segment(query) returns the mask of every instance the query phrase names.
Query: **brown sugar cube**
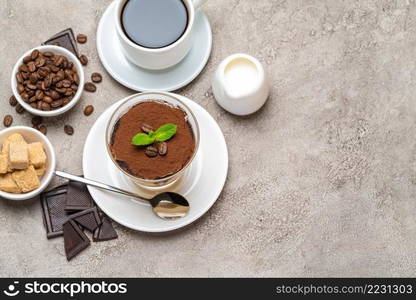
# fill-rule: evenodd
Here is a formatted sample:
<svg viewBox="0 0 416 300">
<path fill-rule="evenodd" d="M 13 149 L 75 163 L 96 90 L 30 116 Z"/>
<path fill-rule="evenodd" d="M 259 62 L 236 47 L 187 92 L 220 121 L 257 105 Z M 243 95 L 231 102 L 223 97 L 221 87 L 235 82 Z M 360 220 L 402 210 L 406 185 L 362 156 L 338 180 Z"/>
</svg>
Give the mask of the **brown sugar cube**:
<svg viewBox="0 0 416 300">
<path fill-rule="evenodd" d="M 35 168 L 36 173 L 38 177 L 40 177 L 44 175 L 46 171 L 46 167 L 44 166 L 43 166 L 39 168 Z"/>
<path fill-rule="evenodd" d="M 9 168 L 8 167 L 8 156 L 4 154 L 0 154 L 0 174 L 4 174 L 7 173 Z"/>
<path fill-rule="evenodd" d="M 37 169 L 40 168 L 45 167 L 46 163 L 46 155 L 43 149 L 43 147 L 42 143 L 38 142 L 34 143 L 32 143 L 28 145 L 29 157 L 30 164 L 34 166 L 36 170 Z"/>
<path fill-rule="evenodd" d="M 18 194 L 22 192 L 14 180 L 12 176 L 12 174 L 8 173 L 9 174 L 1 175 L 0 176 L 0 190 L 6 192 L 11 193 Z"/>
<path fill-rule="evenodd" d="M 40 186 L 40 182 L 36 172 L 33 166 L 31 166 L 25 170 L 21 170 L 13 172 L 12 176 L 17 185 L 22 191 L 24 193 L 26 193 L 32 191 L 36 189 Z"/>
<path fill-rule="evenodd" d="M 11 134 L 13 135 L 8 136 L 3 144 L 2 150 L 2 154 L 4 154 L 8 155 L 9 153 L 9 148 L 10 142 L 24 142 L 24 140 L 23 136 L 17 133 L 15 134 Z"/>
<path fill-rule="evenodd" d="M 11 143 L 10 141 L 9 152 L 9 161 L 11 169 L 22 170 L 26 169 L 29 167 L 29 163 L 28 146 L 26 142 L 22 141 L 15 141 L 17 142 L 12 141 Z"/>
</svg>

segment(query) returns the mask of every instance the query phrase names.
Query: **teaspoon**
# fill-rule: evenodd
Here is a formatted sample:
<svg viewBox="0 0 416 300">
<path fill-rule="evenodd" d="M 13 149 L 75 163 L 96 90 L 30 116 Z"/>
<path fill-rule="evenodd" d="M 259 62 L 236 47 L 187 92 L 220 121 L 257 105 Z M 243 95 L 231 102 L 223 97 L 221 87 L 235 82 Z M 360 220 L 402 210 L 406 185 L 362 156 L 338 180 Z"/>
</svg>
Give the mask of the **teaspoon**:
<svg viewBox="0 0 416 300">
<path fill-rule="evenodd" d="M 56 175 L 70 180 L 79 182 L 98 188 L 121 194 L 129 196 L 144 202 L 150 203 L 152 207 L 153 212 L 159 217 L 165 220 L 174 220 L 185 217 L 188 213 L 190 209 L 189 202 L 182 196 L 176 193 L 171 192 L 167 192 L 161 193 L 157 195 L 151 199 L 147 199 L 139 196 L 138 195 L 115 187 L 102 183 L 85 178 L 76 176 L 71 174 L 59 171 L 55 171 Z"/>
</svg>

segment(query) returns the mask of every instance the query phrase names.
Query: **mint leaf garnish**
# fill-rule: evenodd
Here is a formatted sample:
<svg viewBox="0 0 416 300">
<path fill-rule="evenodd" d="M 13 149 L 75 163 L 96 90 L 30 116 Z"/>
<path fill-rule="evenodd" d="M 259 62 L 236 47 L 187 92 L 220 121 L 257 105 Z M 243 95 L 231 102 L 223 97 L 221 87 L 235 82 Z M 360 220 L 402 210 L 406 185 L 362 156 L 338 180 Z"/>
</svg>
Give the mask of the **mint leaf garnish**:
<svg viewBox="0 0 416 300">
<path fill-rule="evenodd" d="M 166 124 L 164 125 L 163 125 L 156 130 L 155 135 L 155 140 L 158 142 L 163 142 L 168 140 L 173 137 L 176 133 L 177 129 L 177 125 L 173 124 Z"/>
<path fill-rule="evenodd" d="M 132 139 L 132 144 L 136 146 L 144 146 L 153 144 L 155 141 L 154 133 L 152 137 L 147 134 L 143 133 L 137 133 Z"/>
<path fill-rule="evenodd" d="M 165 124 L 160 127 L 154 132 L 152 131 L 147 134 L 145 133 L 139 133 L 135 135 L 132 139 L 131 143 L 136 146 L 145 146 L 150 145 L 156 142 L 164 142 L 172 138 L 176 133 L 177 129 L 177 125 L 168 123 L 169 124 Z"/>
</svg>

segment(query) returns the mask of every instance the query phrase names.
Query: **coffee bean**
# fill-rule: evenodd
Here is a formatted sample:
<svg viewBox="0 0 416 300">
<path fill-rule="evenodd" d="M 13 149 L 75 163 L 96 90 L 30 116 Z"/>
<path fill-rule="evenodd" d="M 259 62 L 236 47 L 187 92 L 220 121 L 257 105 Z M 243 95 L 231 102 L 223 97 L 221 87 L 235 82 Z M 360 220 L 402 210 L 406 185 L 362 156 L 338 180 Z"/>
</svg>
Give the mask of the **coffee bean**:
<svg viewBox="0 0 416 300">
<path fill-rule="evenodd" d="M 68 80 L 62 80 L 62 83 L 63 87 L 68 88 L 72 87 L 71 86 L 71 82 Z"/>
<path fill-rule="evenodd" d="M 26 64 L 32 60 L 30 55 L 27 56 L 23 58 L 23 62 Z"/>
<path fill-rule="evenodd" d="M 51 105 L 49 103 L 45 102 L 41 102 L 41 110 L 46 111 L 50 111 L 51 109 Z"/>
<path fill-rule="evenodd" d="M 46 135 L 47 133 L 47 127 L 44 125 L 41 125 L 37 126 L 37 128 L 42 134 Z"/>
<path fill-rule="evenodd" d="M 77 42 L 81 44 L 83 44 L 87 42 L 87 36 L 84 34 L 78 34 L 77 37 Z"/>
<path fill-rule="evenodd" d="M 44 96 L 43 99 L 44 102 L 48 103 L 52 103 L 53 101 L 53 99 L 49 96 Z"/>
<path fill-rule="evenodd" d="M 25 72 L 20 72 L 21 76 L 22 76 L 23 80 L 25 80 L 29 79 L 29 73 Z"/>
<path fill-rule="evenodd" d="M 49 51 L 47 51 L 43 53 L 43 56 L 49 58 L 53 57 L 54 55 L 54 53 Z"/>
<path fill-rule="evenodd" d="M 10 127 L 12 125 L 13 121 L 13 117 L 10 115 L 6 115 L 4 118 L 3 123 L 5 127 Z"/>
<path fill-rule="evenodd" d="M 156 144 L 156 145 L 159 155 L 164 156 L 167 154 L 168 150 L 168 146 L 166 142 L 160 142 Z"/>
<path fill-rule="evenodd" d="M 37 103 L 30 103 L 30 105 L 32 108 L 37 109 Z"/>
<path fill-rule="evenodd" d="M 37 58 L 35 62 L 35 66 L 39 68 L 40 67 L 45 66 L 43 65 L 47 62 L 46 61 L 43 57 L 38 57 L 40 58 Z"/>
<path fill-rule="evenodd" d="M 12 95 L 9 99 L 9 104 L 14 107 L 18 104 L 18 102 L 14 95 Z"/>
<path fill-rule="evenodd" d="M 37 68 L 34 62 L 32 61 L 27 64 L 28 71 L 32 73 L 32 72 L 36 71 Z"/>
<path fill-rule="evenodd" d="M 42 100 L 44 98 L 44 94 L 41 90 L 37 90 L 35 94 L 36 99 L 38 100 Z"/>
<path fill-rule="evenodd" d="M 94 111 L 94 107 L 91 105 L 87 105 L 89 106 L 85 107 L 84 111 L 84 115 L 86 116 L 90 116 L 93 112 Z"/>
<path fill-rule="evenodd" d="M 15 109 L 18 114 L 23 114 L 25 110 L 20 104 L 17 104 L 16 108 Z"/>
<path fill-rule="evenodd" d="M 16 88 L 17 88 L 18 93 L 21 94 L 25 91 L 25 87 L 21 84 L 18 84 Z"/>
<path fill-rule="evenodd" d="M 93 83 L 89 82 L 88 82 L 84 84 L 84 89 L 89 92 L 94 92 L 96 91 L 96 87 Z"/>
<path fill-rule="evenodd" d="M 73 135 L 74 131 L 73 127 L 69 125 L 65 125 L 64 128 L 64 132 L 68 135 Z"/>
<path fill-rule="evenodd" d="M 66 98 L 62 98 L 63 106 L 67 105 L 70 101 L 72 99 Z"/>
<path fill-rule="evenodd" d="M 83 66 L 84 64 L 84 66 L 88 64 L 88 59 L 85 55 L 81 55 L 79 58 L 80 61 Z"/>
<path fill-rule="evenodd" d="M 149 125 L 144 123 L 143 125 L 142 123 L 141 130 L 145 133 L 149 133 L 154 131 L 153 127 Z"/>
<path fill-rule="evenodd" d="M 92 72 L 91 79 L 94 83 L 100 83 L 102 80 L 102 75 L 100 73 L 96 72 L 94 72 L 93 74 Z"/>
<path fill-rule="evenodd" d="M 34 60 L 38 58 L 40 53 L 39 50 L 36 49 L 32 51 L 31 56 L 31 60 Z"/>
<path fill-rule="evenodd" d="M 63 100 L 61 99 L 57 100 L 56 100 L 50 103 L 50 104 L 52 108 L 58 108 L 62 106 L 63 106 Z"/>
<path fill-rule="evenodd" d="M 145 153 L 148 157 L 152 158 L 157 156 L 158 154 L 158 149 L 152 146 L 148 146 L 145 151 Z"/>
<path fill-rule="evenodd" d="M 77 73 L 74 73 L 73 78 L 74 76 L 74 82 L 78 85 L 79 85 L 79 81 L 80 83 L 79 78 L 79 77 Z"/>
<path fill-rule="evenodd" d="M 19 71 L 22 72 L 29 72 L 29 70 L 27 64 L 23 64 L 19 66 Z"/>
<path fill-rule="evenodd" d="M 28 102 L 29 102 L 29 98 L 32 96 L 28 96 L 30 95 L 26 92 L 24 92 L 20 95 L 23 100 L 23 101 Z"/>
<path fill-rule="evenodd" d="M 33 84 L 36 84 L 38 80 L 38 74 L 36 73 L 31 73 L 29 77 L 29 81 Z"/>
<path fill-rule="evenodd" d="M 40 125 L 43 121 L 43 118 L 39 116 L 34 116 L 31 120 L 32 125 L 36 127 Z"/>
<path fill-rule="evenodd" d="M 23 83 L 24 81 L 23 77 L 22 76 L 21 72 L 17 73 L 16 74 L 16 79 L 18 83 Z"/>
<path fill-rule="evenodd" d="M 36 96 L 32 96 L 31 98 L 30 96 L 29 103 L 36 102 L 37 100 Z"/>
</svg>

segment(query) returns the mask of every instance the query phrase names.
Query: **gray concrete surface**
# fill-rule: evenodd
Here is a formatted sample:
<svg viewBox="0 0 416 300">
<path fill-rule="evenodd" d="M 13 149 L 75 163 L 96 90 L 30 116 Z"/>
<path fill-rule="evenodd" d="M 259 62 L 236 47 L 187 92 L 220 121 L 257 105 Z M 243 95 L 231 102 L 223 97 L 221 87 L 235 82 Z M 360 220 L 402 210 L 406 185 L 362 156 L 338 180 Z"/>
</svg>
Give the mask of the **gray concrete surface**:
<svg viewBox="0 0 416 300">
<path fill-rule="evenodd" d="M 204 8 L 213 27 L 214 43 L 211 59 L 203 73 L 180 93 L 193 99 L 209 111 L 221 126 L 228 142 L 230 157 L 229 176 L 224 191 L 213 208 L 195 224 L 179 232 L 158 236 L 134 232 L 117 225 L 120 239 L 94 245 L 68 264 L 65 259 L 62 239 L 46 240 L 38 202 L 18 203 L 0 201 L 0 276 L 315 276 L 416 276 L 416 270 L 416 173 L 416 122 L 415 89 L 416 1 L 337 1 L 209 0 Z M 58 168 L 77 173 L 81 172 L 81 157 L 83 142 L 96 118 L 113 102 L 133 92 L 113 81 L 100 64 L 95 47 L 95 34 L 98 22 L 110 0 L 81 1 L 1 0 L 0 15 L 0 94 L 2 115 L 14 111 L 6 102 L 10 94 L 9 77 L 12 66 L 22 53 L 58 31 L 70 27 L 89 36 L 89 42 L 79 48 L 91 59 L 86 72 L 99 71 L 106 75 L 96 94 L 83 96 L 81 103 L 67 115 L 47 121 L 48 135 L 60 154 Z M 262 110 L 248 118 L 235 117 L 222 110 L 215 102 L 210 87 L 210 78 L 218 63 L 226 56 L 236 52 L 246 52 L 259 58 L 266 65 L 273 87 L 272 96 Z M 97 112 L 87 119 L 80 113 L 87 104 L 94 104 Z M 63 124 L 73 124 L 76 132 L 71 138 L 63 134 Z M 29 114 L 18 116 L 14 113 L 16 125 L 30 123 Z"/>
</svg>

